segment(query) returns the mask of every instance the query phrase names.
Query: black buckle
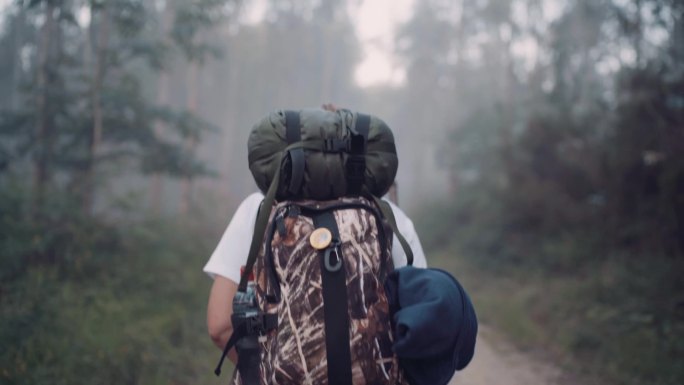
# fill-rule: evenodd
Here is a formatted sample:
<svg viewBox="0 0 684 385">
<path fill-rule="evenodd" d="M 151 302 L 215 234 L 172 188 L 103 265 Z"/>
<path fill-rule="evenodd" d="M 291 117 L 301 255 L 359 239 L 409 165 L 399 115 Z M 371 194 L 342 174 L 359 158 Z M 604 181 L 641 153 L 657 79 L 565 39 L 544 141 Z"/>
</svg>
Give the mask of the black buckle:
<svg viewBox="0 0 684 385">
<path fill-rule="evenodd" d="M 347 139 L 331 138 L 325 138 L 324 141 L 324 152 L 348 152 L 350 149 L 350 144 Z"/>
<path fill-rule="evenodd" d="M 329 247 L 325 249 L 324 258 L 324 265 L 327 271 L 332 273 L 336 272 L 340 270 L 343 262 L 339 250 L 340 244 L 339 240 L 334 240 Z"/>
<path fill-rule="evenodd" d="M 264 325 L 263 314 L 258 314 L 249 317 L 245 319 L 245 327 L 248 335 L 258 334 L 262 334 L 265 330 Z"/>
<path fill-rule="evenodd" d="M 365 154 L 366 152 L 366 146 L 367 142 L 364 136 L 360 135 L 356 134 L 358 135 L 351 135 L 350 144 L 349 149 L 351 153 L 358 154 Z"/>
</svg>

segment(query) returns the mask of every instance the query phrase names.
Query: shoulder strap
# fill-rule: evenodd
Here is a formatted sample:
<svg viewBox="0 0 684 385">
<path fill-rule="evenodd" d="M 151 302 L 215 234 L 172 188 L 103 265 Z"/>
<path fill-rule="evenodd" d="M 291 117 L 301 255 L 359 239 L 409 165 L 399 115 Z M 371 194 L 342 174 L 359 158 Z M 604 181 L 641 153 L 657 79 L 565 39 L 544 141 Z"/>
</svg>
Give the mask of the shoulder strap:
<svg viewBox="0 0 684 385">
<path fill-rule="evenodd" d="M 254 228 L 253 235 L 248 255 L 247 261 L 238 286 L 238 291 L 242 292 L 246 292 L 248 278 L 252 272 L 266 229 L 275 199 L 275 195 L 279 184 L 280 172 L 276 172 L 271 184 L 262 203 L 261 208 L 258 213 Z M 282 163 L 282 159 L 281 157 L 277 170 L 279 170 Z"/>
<path fill-rule="evenodd" d="M 365 114 L 357 114 L 354 126 L 351 130 L 350 146 L 349 155 L 346 164 L 347 193 L 350 195 L 360 195 L 364 184 L 366 164 L 365 158 L 367 147 L 367 143 L 370 126 L 370 116 Z"/>
<path fill-rule="evenodd" d="M 412 266 L 413 262 L 413 253 L 411 248 L 407 241 L 399 231 L 397 226 L 395 217 L 390 205 L 385 201 L 380 198 L 373 195 L 373 199 L 378 206 L 386 220 L 387 220 L 394 234 L 399 241 L 406 255 L 407 261 L 407 265 Z"/>
</svg>

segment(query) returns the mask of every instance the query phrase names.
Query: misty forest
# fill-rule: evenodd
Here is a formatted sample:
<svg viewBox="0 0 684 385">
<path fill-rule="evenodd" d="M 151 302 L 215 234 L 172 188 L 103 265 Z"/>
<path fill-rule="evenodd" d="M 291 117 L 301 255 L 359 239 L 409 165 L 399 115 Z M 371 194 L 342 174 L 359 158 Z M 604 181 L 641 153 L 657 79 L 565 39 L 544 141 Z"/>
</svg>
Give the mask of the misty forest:
<svg viewBox="0 0 684 385">
<path fill-rule="evenodd" d="M 390 12 L 361 16 L 369 0 L 9 0 L 0 2 L 0 384 L 227 384 L 228 375 L 216 379 L 212 371 L 220 354 L 206 332 L 206 303 L 212 280 L 201 271 L 240 201 L 257 188 L 248 169 L 246 140 L 254 123 L 272 110 L 318 107 L 325 102 L 382 117 L 394 131 L 399 158 L 398 203 L 412 217 L 430 265 L 450 270 L 470 293 L 483 329 L 477 343 L 490 339 L 505 341 L 523 354 L 544 359 L 558 369 L 557 384 L 684 384 L 684 2 L 675 0 L 423 0 L 388 2 L 408 9 L 404 18 Z M 378 81 L 359 81 L 360 70 L 371 52 L 381 52 L 389 64 L 376 74 Z M 385 23 L 391 13 L 396 22 L 388 38 L 361 38 L 360 26 Z M 469 368 L 456 375 L 468 385 Z"/>
</svg>

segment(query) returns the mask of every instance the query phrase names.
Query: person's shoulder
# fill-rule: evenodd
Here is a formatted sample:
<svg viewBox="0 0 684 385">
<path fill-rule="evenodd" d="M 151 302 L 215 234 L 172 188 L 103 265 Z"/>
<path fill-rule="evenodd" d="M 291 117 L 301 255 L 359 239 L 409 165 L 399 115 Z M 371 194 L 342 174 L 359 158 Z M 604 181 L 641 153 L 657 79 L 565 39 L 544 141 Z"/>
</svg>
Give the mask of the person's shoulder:
<svg viewBox="0 0 684 385">
<path fill-rule="evenodd" d="M 256 203 L 256 204 L 260 204 L 263 199 L 264 199 L 264 195 L 260 192 L 254 192 L 248 196 L 243 200 L 242 204 L 248 204 L 252 205 Z"/>
<path fill-rule="evenodd" d="M 259 192 L 254 192 L 243 199 L 236 211 L 236 214 L 239 213 L 243 215 L 249 215 L 253 212 L 257 212 L 260 205 L 264 198 L 263 194 Z"/>
<path fill-rule="evenodd" d="M 389 203 L 389 205 L 392 210 L 393 214 L 394 214 L 397 225 L 401 227 L 404 224 L 412 224 L 411 220 L 408 216 L 401 208 L 391 201 L 387 199 L 384 200 Z"/>
<path fill-rule="evenodd" d="M 397 227 L 401 230 L 405 231 L 413 231 L 413 222 L 406 213 L 402 209 L 389 199 L 382 199 L 387 202 L 392 210 L 392 214 L 394 214 L 394 219 L 397 223 Z"/>
</svg>

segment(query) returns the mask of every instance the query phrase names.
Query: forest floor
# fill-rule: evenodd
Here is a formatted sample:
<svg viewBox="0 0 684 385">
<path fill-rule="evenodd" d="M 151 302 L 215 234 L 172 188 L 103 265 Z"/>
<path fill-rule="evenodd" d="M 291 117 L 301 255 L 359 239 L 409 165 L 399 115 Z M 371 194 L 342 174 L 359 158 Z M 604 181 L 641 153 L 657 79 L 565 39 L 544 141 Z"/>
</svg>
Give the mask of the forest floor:
<svg viewBox="0 0 684 385">
<path fill-rule="evenodd" d="M 486 326 L 480 325 L 474 357 L 470 364 L 462 371 L 457 373 L 448 385 L 558 385 L 572 383 L 559 367 L 532 353 L 520 351 L 494 331 Z"/>
</svg>

